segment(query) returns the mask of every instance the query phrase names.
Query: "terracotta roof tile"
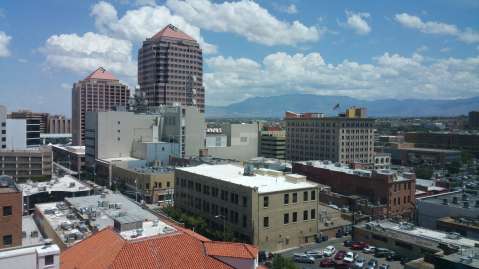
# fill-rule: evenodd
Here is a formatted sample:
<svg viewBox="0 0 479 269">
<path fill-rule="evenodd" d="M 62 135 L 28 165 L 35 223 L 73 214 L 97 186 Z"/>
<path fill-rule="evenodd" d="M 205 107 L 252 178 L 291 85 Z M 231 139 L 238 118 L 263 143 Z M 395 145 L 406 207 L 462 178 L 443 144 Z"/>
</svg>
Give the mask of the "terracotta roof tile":
<svg viewBox="0 0 479 269">
<path fill-rule="evenodd" d="M 211 242 L 206 242 L 204 243 L 206 254 L 211 256 L 232 257 L 248 259 L 256 259 L 258 255 L 258 250 L 256 247 L 246 244 L 239 243 L 223 242 L 219 242 L 213 241 Z"/>
<path fill-rule="evenodd" d="M 61 253 L 61 269 L 159 269 L 202 269 L 229 269 L 233 267 L 212 256 L 234 257 L 248 259 L 255 259 L 257 255 L 257 249 L 249 244 L 213 242 L 206 238 L 184 228 L 178 229 L 177 233 L 166 235 L 161 235 L 134 240 L 125 240 L 110 228 L 106 228 Z"/>
</svg>

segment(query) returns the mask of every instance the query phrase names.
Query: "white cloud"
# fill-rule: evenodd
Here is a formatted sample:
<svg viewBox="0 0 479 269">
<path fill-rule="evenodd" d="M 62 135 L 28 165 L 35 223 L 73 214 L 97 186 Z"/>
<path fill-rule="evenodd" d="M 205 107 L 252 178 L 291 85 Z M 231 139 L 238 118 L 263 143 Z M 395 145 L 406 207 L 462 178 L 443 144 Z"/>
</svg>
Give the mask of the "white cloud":
<svg viewBox="0 0 479 269">
<path fill-rule="evenodd" d="M 448 35 L 457 37 L 461 41 L 467 43 L 475 43 L 479 42 L 479 33 L 469 28 L 464 29 L 466 30 L 461 30 L 455 25 L 440 22 L 430 21 L 426 22 L 422 21 L 419 17 L 405 13 L 395 14 L 395 20 L 402 25 L 408 28 L 416 29 L 423 33 L 432 34 Z"/>
<path fill-rule="evenodd" d="M 12 38 L 2 31 L 0 31 L 0 58 L 10 56 L 10 50 L 9 52 L 8 46 Z"/>
<path fill-rule="evenodd" d="M 320 33 L 320 29 L 314 26 L 306 26 L 298 21 L 288 22 L 279 20 L 273 16 L 264 8 L 255 2 L 248 0 L 242 0 L 234 2 L 213 3 L 208 0 L 190 0 L 186 1 L 178 0 L 167 0 L 166 5 L 177 14 L 181 16 L 191 23 L 204 29 L 216 32 L 229 32 L 237 34 L 244 37 L 248 40 L 253 42 L 270 46 L 277 45 L 295 45 L 301 43 L 319 41 Z"/>
<path fill-rule="evenodd" d="M 333 95 L 345 95 L 365 99 L 390 98 L 452 98 L 477 96 L 479 92 L 479 57 L 460 59 L 450 58 L 446 59 L 426 60 L 419 54 L 415 53 L 410 57 L 406 57 L 396 54 L 386 53 L 374 58 L 371 64 L 364 64 L 352 61 L 346 60 L 338 64 L 331 64 L 326 62 L 319 53 L 301 54 L 290 55 L 283 52 L 278 52 L 266 56 L 261 63 L 245 58 L 236 59 L 229 57 L 218 56 L 206 60 L 207 65 L 211 71 L 205 74 L 205 83 L 207 90 L 207 98 L 209 105 L 222 105 L 239 101 L 251 96 L 267 96 L 294 93 L 307 93 Z"/>
<path fill-rule="evenodd" d="M 440 49 L 440 52 L 444 52 L 442 53 L 448 52 L 452 49 L 448 47 L 444 47 Z"/>
<path fill-rule="evenodd" d="M 277 11 L 289 14 L 294 14 L 298 13 L 298 10 L 295 4 L 285 5 L 281 5 L 273 2 L 273 6 Z"/>
<path fill-rule="evenodd" d="M 139 42 L 144 41 L 147 37 L 151 37 L 167 25 L 172 24 L 176 26 L 186 33 L 190 35 L 197 40 L 201 44 L 202 48 L 205 53 L 216 53 L 216 46 L 206 42 L 201 36 L 199 28 L 187 22 L 183 17 L 172 14 L 170 10 L 164 6 L 145 6 L 135 9 L 129 10 L 120 18 L 118 18 L 117 10 L 109 3 L 102 1 L 93 6 L 91 14 L 95 19 L 95 25 L 100 32 L 107 35 L 111 35 L 117 38 L 129 40 L 135 42 Z"/>
<path fill-rule="evenodd" d="M 346 11 L 347 19 L 346 23 L 345 25 L 349 28 L 353 30 L 358 34 L 361 35 L 365 35 L 371 32 L 371 28 L 366 20 L 366 19 L 370 17 L 370 13 L 355 13 L 350 11 Z"/>
<path fill-rule="evenodd" d="M 18 61 L 20 63 L 28 63 L 28 60 L 24 58 L 19 58 Z"/>
<path fill-rule="evenodd" d="M 131 55 L 132 51 L 132 45 L 130 41 L 117 39 L 87 31 L 82 37 L 76 34 L 70 34 L 54 35 L 48 38 L 41 50 L 46 56 L 46 63 L 49 68 L 54 68 L 70 70 L 79 74 L 86 74 L 101 66 L 117 75 L 124 77 L 130 82 L 136 81 L 136 64 L 133 60 Z"/>
</svg>

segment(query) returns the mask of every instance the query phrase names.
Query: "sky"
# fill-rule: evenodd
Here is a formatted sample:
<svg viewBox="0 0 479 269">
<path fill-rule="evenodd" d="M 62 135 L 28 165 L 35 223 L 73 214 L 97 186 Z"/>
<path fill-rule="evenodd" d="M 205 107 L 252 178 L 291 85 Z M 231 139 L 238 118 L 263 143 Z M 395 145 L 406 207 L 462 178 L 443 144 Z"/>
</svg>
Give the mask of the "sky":
<svg viewBox="0 0 479 269">
<path fill-rule="evenodd" d="M 226 105 L 257 96 L 271 96 L 300 93 L 323 95 L 340 95 L 370 100 L 418 98 L 425 99 L 452 99 L 479 96 L 479 0 L 376 1 L 372 0 L 356 1 L 297 0 L 267 1 L 157 0 L 66 1 L 62 0 L 1 0 L 0 5 L 0 104 L 6 105 L 9 111 L 21 109 L 71 115 L 71 90 L 73 83 L 84 78 L 99 66 L 103 66 L 132 88 L 137 85 L 137 52 L 143 41 L 171 23 L 198 40 L 203 50 L 204 58 L 204 79 L 207 105 Z"/>
</svg>

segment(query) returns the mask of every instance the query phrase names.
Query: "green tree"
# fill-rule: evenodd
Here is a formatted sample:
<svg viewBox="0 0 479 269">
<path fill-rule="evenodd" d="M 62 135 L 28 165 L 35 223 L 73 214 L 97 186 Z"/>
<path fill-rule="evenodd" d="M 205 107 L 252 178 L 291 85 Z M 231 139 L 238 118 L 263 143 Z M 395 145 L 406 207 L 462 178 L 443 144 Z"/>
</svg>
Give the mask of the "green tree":
<svg viewBox="0 0 479 269">
<path fill-rule="evenodd" d="M 457 161 L 453 161 L 453 162 L 448 165 L 447 164 L 447 169 L 449 174 L 456 174 L 460 172 L 461 165 L 462 164 Z"/>
<path fill-rule="evenodd" d="M 272 269 L 299 269 L 299 267 L 295 264 L 291 258 L 289 258 L 279 255 L 275 255 L 272 262 Z"/>
<path fill-rule="evenodd" d="M 422 167 L 416 167 L 415 170 L 416 176 L 417 178 L 426 179 L 431 179 L 433 172 L 432 168 L 428 167 L 420 166 Z"/>
</svg>

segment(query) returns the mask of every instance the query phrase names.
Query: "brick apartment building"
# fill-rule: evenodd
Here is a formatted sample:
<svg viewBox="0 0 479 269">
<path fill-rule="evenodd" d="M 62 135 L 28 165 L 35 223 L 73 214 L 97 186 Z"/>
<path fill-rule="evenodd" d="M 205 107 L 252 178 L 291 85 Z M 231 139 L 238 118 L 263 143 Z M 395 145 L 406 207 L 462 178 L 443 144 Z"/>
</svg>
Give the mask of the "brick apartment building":
<svg viewBox="0 0 479 269">
<path fill-rule="evenodd" d="M 358 163 L 372 165 L 374 162 L 374 119 L 366 117 L 366 110 L 363 108 L 353 108 L 346 109 L 346 113 L 341 114 L 337 117 L 327 117 L 322 113 L 300 113 L 286 112 L 284 120 L 286 123 L 286 151 L 287 159 L 295 161 L 310 160 L 330 160 L 334 162 L 347 163 Z"/>
<path fill-rule="evenodd" d="M 374 170 L 352 169 L 347 166 L 338 163 L 334 164 L 330 162 L 309 161 L 307 162 L 299 162 L 293 163 L 293 173 L 306 175 L 309 180 L 331 187 L 331 191 L 337 193 L 345 195 L 354 195 L 366 197 L 370 203 L 378 205 L 385 205 L 386 211 L 384 216 L 377 215 L 373 218 L 396 217 L 409 220 L 414 215 L 415 203 L 415 175 L 410 173 L 408 174 L 399 175 L 390 170 Z"/>
<path fill-rule="evenodd" d="M 73 145 L 83 145 L 85 136 L 85 122 L 86 112 L 91 112 L 110 111 L 120 106 L 127 107 L 129 100 L 130 92 L 127 86 L 119 82 L 119 80 L 111 73 L 100 67 L 85 78 L 85 79 L 78 82 L 73 85 L 72 94 L 72 141 Z"/>
<path fill-rule="evenodd" d="M 168 25 L 163 29 L 152 37 L 145 40 L 139 51 L 138 58 L 138 82 L 140 86 L 140 91 L 144 94 L 148 107 L 157 107 L 161 105 L 172 105 L 176 103 L 186 106 L 196 106 L 200 112 L 204 112 L 205 98 L 205 90 L 203 86 L 202 51 L 198 43 L 191 37 L 172 25 Z"/>
<path fill-rule="evenodd" d="M 22 243 L 22 192 L 16 185 L 13 179 L 8 176 L 0 176 L 0 249 L 8 247 L 20 246 Z"/>
</svg>

